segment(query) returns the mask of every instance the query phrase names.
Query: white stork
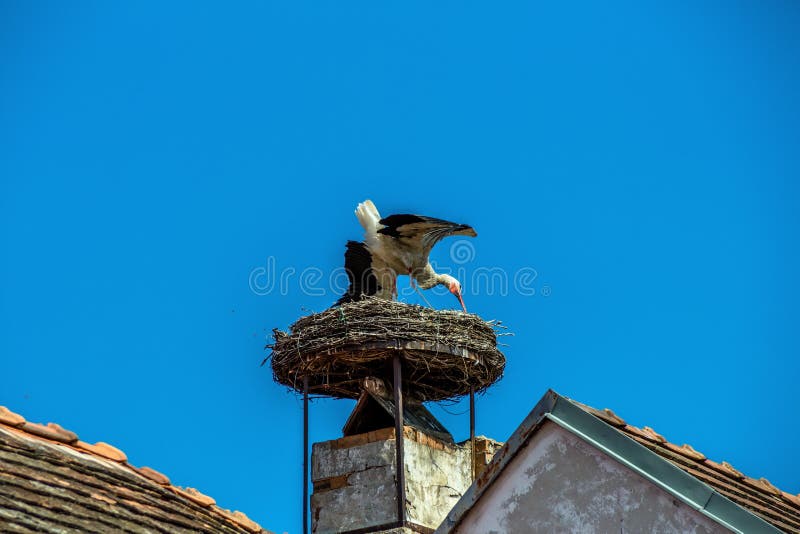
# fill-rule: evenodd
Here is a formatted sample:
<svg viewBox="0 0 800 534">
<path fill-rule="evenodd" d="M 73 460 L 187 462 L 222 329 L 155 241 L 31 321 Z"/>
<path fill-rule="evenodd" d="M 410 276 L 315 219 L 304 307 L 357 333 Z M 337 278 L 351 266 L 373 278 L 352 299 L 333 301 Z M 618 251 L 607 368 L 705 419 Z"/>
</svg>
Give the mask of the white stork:
<svg viewBox="0 0 800 534">
<path fill-rule="evenodd" d="M 348 241 L 345 254 L 345 267 L 350 283 L 348 291 L 337 301 L 336 305 L 359 300 L 362 295 L 373 295 L 390 301 L 397 295 L 396 282 L 398 274 L 409 274 L 412 286 L 415 280 L 421 289 L 429 289 L 437 285 L 444 285 L 459 301 L 466 312 L 459 281 L 450 275 L 436 273 L 428 260 L 432 247 L 443 238 L 452 235 L 477 236 L 475 230 L 470 226 L 418 215 L 398 214 L 382 218 L 372 201 L 367 200 L 357 206 L 355 213 L 365 232 L 364 242 Z"/>
</svg>

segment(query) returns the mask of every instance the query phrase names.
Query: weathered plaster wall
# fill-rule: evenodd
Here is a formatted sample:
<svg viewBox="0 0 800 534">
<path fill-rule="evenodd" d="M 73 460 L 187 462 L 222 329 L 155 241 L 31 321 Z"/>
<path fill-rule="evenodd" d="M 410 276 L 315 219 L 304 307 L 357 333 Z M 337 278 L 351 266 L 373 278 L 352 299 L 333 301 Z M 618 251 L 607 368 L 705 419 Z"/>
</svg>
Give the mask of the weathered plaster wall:
<svg viewBox="0 0 800 534">
<path fill-rule="evenodd" d="M 314 483 L 314 492 L 311 497 L 312 531 L 318 534 L 340 532 L 389 523 L 396 520 L 396 495 L 394 478 L 395 468 L 395 440 L 377 441 L 340 448 L 337 440 L 313 444 L 312 456 L 312 479 Z"/>
<path fill-rule="evenodd" d="M 455 532 L 463 534 L 482 533 L 689 533 L 699 534 L 728 533 L 727 529 L 672 496 L 636 473 L 574 435 L 548 421 L 518 454 L 466 515 Z"/>
<path fill-rule="evenodd" d="M 314 492 L 311 498 L 313 532 L 320 534 L 352 530 L 391 523 L 397 520 L 395 477 L 395 448 L 394 429 L 386 429 L 355 436 L 314 444 L 312 455 L 312 479 L 314 483 Z M 405 428 L 406 515 L 410 522 L 433 529 L 437 527 L 471 484 L 471 449 L 469 445 L 448 445 L 409 427 Z M 490 446 L 482 442 L 479 450 L 494 450 L 492 441 Z"/>
<path fill-rule="evenodd" d="M 406 494 L 408 519 L 415 523 L 433 528 L 438 526 L 472 483 L 471 476 L 470 447 L 458 447 L 434 446 L 429 439 L 427 444 L 409 440 L 405 442 L 406 459 L 405 463 L 406 475 Z"/>
</svg>

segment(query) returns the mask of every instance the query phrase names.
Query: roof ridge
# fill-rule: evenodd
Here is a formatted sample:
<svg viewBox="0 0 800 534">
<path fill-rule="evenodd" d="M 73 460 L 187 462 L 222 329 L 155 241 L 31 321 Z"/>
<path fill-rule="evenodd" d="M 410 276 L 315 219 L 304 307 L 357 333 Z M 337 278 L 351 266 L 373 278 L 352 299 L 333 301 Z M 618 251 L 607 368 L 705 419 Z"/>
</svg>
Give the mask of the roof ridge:
<svg viewBox="0 0 800 534">
<path fill-rule="evenodd" d="M 215 500 L 194 488 L 173 485 L 168 477 L 152 468 L 145 466 L 137 467 L 128 462 L 127 455 L 121 450 L 105 442 L 88 443 L 80 440 L 77 434 L 51 422 L 43 424 L 29 422 L 21 415 L 12 411 L 5 406 L 0 405 L 0 428 L 5 428 L 17 434 L 23 434 L 34 439 L 70 449 L 90 456 L 101 461 L 110 461 L 149 481 L 173 492 L 178 496 L 186 499 L 237 525 L 254 534 L 269 533 L 241 511 L 232 511 L 217 506 Z"/>
</svg>

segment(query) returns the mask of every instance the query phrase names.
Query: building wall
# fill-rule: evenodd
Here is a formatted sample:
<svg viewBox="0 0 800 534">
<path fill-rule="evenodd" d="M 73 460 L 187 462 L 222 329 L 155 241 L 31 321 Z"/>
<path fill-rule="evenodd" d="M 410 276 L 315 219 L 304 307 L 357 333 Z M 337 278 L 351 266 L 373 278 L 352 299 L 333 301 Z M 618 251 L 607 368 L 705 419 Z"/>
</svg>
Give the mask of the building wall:
<svg viewBox="0 0 800 534">
<path fill-rule="evenodd" d="M 546 422 L 523 448 L 465 516 L 455 531 L 460 534 L 481 533 L 669 533 L 675 532 L 701 534 L 725 533 L 729 531 L 583 440 L 551 422 Z"/>
<path fill-rule="evenodd" d="M 405 444 L 406 494 L 408 519 L 415 523 L 435 529 L 444 519 L 466 490 L 472 484 L 471 461 L 471 449 L 468 445 L 463 447 L 446 445 L 417 432 L 417 439 L 407 440 Z"/>
</svg>

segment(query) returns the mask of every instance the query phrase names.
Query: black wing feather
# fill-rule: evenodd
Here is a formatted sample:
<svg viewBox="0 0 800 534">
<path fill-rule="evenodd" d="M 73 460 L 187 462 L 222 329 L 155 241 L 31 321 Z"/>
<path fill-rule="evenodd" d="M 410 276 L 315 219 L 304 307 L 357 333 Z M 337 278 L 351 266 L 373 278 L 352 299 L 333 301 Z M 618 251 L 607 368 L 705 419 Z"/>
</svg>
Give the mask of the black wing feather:
<svg viewBox="0 0 800 534">
<path fill-rule="evenodd" d="M 346 245 L 345 258 L 345 270 L 349 279 L 350 285 L 347 291 L 341 298 L 336 301 L 335 306 L 345 303 L 358 301 L 365 295 L 374 295 L 381 289 L 377 279 L 372 268 L 372 254 L 363 242 L 348 241 Z"/>
<path fill-rule="evenodd" d="M 377 232 L 398 239 L 419 239 L 419 243 L 427 252 L 439 241 L 445 237 L 455 234 L 473 236 L 477 235 L 471 226 L 431 217 L 409 214 L 396 214 L 384 218 L 379 221 L 384 227 Z"/>
<path fill-rule="evenodd" d="M 407 224 L 426 222 L 430 218 L 409 214 L 394 214 L 380 220 L 379 223 L 385 226 L 385 227 L 377 231 L 379 233 L 391 236 L 396 238 L 400 237 L 398 230 L 399 227 Z"/>
</svg>

